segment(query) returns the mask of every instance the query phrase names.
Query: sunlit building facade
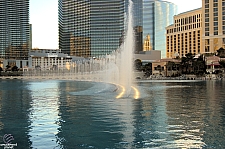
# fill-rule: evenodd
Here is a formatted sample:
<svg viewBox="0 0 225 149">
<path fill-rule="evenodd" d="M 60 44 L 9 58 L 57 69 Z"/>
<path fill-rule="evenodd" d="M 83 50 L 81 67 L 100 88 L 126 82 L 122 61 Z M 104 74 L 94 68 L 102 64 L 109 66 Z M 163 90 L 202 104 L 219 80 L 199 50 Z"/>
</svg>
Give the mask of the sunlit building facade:
<svg viewBox="0 0 225 149">
<path fill-rule="evenodd" d="M 222 47 L 225 48 L 225 1 L 223 0 L 202 0 L 202 8 L 203 16 L 202 18 L 203 22 L 202 27 L 203 25 L 203 31 L 202 29 L 203 35 L 202 39 L 203 48 L 203 52 L 206 53 L 213 53 L 217 51 L 218 49 Z"/>
<path fill-rule="evenodd" d="M 150 35 L 148 34 L 144 40 L 143 49 L 143 51 L 151 51 L 152 50 L 152 46 L 150 40 Z"/>
<path fill-rule="evenodd" d="M 174 4 L 170 2 L 159 0 L 143 0 L 143 39 L 145 39 L 149 34 L 150 36 L 150 44 L 152 45 L 152 49 L 155 50 L 160 50 L 163 58 L 166 57 L 166 35 L 165 37 L 166 32 L 165 28 L 169 25 L 173 23 L 173 16 L 177 14 L 177 6 Z"/>
<path fill-rule="evenodd" d="M 196 9 L 191 11 L 185 12 L 174 17 L 174 24 L 167 27 L 167 38 L 166 40 L 167 44 L 167 48 L 166 50 L 168 58 L 177 56 L 182 57 L 189 53 L 195 54 L 214 53 L 221 48 L 225 48 L 225 0 L 202 0 L 202 8 Z"/>
<path fill-rule="evenodd" d="M 76 0 L 72 1 L 64 0 L 59 0 L 58 4 L 59 22 L 59 47 L 63 53 L 70 54 L 68 55 L 74 56 L 91 57 L 109 54 L 113 51 L 119 48 L 120 43 L 120 39 L 124 30 L 125 4 L 125 0 L 94 0 L 90 1 L 84 0 Z"/>
<path fill-rule="evenodd" d="M 30 34 L 29 13 L 29 0 L 18 0 L 14 1 L 10 0 L 1 0 L 0 3 L 0 59 L 14 59 L 21 60 L 28 59 L 28 54 L 30 47 Z"/>
<path fill-rule="evenodd" d="M 167 58 L 184 57 L 186 54 L 191 53 L 195 55 L 198 54 L 203 53 L 202 48 L 202 9 L 200 8 L 194 10 L 179 14 L 179 15 L 174 16 L 174 24 L 171 25 L 166 28 L 166 54 Z"/>
</svg>

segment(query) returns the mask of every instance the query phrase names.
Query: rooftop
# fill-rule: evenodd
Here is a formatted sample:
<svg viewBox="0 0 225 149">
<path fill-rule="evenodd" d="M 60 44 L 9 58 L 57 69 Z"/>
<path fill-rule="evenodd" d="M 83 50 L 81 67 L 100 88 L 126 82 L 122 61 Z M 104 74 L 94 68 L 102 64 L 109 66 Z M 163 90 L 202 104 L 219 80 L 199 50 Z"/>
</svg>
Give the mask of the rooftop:
<svg viewBox="0 0 225 149">
<path fill-rule="evenodd" d="M 180 14 L 174 16 L 177 16 L 188 13 L 194 11 L 202 9 L 202 7 L 195 9 L 194 9 L 184 12 L 180 13 Z"/>
</svg>

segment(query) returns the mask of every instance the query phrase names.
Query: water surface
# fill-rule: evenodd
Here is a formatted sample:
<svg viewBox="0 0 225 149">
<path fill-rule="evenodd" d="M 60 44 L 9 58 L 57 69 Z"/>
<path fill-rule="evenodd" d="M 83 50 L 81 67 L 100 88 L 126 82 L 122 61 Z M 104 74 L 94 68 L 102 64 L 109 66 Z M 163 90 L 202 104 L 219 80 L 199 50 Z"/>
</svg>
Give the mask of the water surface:
<svg viewBox="0 0 225 149">
<path fill-rule="evenodd" d="M 0 144 L 4 143 L 2 138 L 6 134 L 11 134 L 15 139 L 10 143 L 17 143 L 17 148 L 26 148 L 49 149 L 53 148 L 66 149 L 79 149 L 92 148 L 90 149 L 137 148 L 225 148 L 225 144 L 224 140 L 225 136 L 225 81 L 143 81 L 136 84 L 141 93 L 140 99 L 126 98 L 118 99 L 114 98 L 119 94 L 115 86 L 103 83 L 70 81 L 50 80 L 0 80 Z"/>
</svg>

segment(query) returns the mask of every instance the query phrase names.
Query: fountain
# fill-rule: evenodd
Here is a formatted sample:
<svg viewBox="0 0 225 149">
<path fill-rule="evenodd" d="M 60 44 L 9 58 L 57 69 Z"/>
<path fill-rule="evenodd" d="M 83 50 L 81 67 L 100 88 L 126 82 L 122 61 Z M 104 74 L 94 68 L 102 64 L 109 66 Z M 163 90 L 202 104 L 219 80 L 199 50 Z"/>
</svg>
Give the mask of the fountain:
<svg viewBox="0 0 225 149">
<path fill-rule="evenodd" d="M 120 65 L 120 74 L 119 72 L 120 78 L 120 83 L 125 89 L 125 96 L 129 96 L 130 92 L 131 92 L 131 88 L 133 81 L 133 60 L 134 42 L 133 24 L 132 12 L 133 2 L 130 0 L 129 1 L 128 18 L 127 23 L 128 23 L 127 27 L 127 31 L 126 33 L 124 42 L 122 46 L 121 47 L 121 55 L 120 60 L 121 58 Z"/>
<path fill-rule="evenodd" d="M 38 79 L 66 79 L 88 81 L 104 82 L 109 83 L 116 84 L 121 91 L 121 93 L 117 98 L 125 97 L 129 97 L 132 89 L 136 92 L 138 91 L 132 86 L 133 82 L 133 62 L 134 40 L 133 24 L 132 11 L 133 4 L 132 0 L 129 0 L 129 5 L 128 9 L 127 20 L 125 20 L 127 23 L 126 28 L 126 32 L 123 43 L 118 49 L 114 51 L 109 55 L 104 55 L 99 57 L 76 61 L 71 63 L 67 62 L 66 65 L 61 68 L 50 70 L 45 70 L 35 69 L 31 71 L 24 72 L 24 77 Z"/>
</svg>

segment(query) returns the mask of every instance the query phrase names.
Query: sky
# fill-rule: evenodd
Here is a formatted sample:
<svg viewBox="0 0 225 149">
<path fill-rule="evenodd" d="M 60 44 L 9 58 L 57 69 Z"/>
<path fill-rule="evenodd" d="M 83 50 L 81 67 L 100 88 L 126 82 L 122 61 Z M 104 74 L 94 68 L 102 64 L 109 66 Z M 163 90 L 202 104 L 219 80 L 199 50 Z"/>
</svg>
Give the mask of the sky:
<svg viewBox="0 0 225 149">
<path fill-rule="evenodd" d="M 46 49 L 58 49 L 58 0 L 30 0 L 30 24 L 32 24 L 32 46 L 33 48 Z M 173 3 L 177 5 L 178 7 L 178 13 L 180 13 L 184 12 L 198 8 L 200 8 L 202 4 L 202 0 L 165 0 Z"/>
</svg>

